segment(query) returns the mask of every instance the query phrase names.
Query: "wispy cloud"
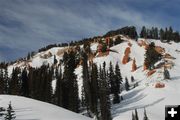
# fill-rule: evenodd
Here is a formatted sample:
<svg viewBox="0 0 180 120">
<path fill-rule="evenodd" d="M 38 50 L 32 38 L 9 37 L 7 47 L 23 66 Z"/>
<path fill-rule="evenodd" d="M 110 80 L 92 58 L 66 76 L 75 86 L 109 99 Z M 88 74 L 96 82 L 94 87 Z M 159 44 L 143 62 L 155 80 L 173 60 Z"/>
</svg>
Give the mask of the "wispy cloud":
<svg viewBox="0 0 180 120">
<path fill-rule="evenodd" d="M 158 16 L 148 12 L 145 13 L 138 8 L 137 4 L 139 4 L 137 1 L 142 2 L 144 1 L 140 0 L 136 0 L 135 7 L 128 3 L 133 2 L 132 0 L 112 1 L 111 2 L 104 0 L 97 1 L 79 0 L 42 0 L 2 0 L 0 3 L 0 45 L 5 46 L 9 49 L 14 50 L 18 49 L 19 55 L 22 54 L 23 55 L 29 51 L 33 50 L 51 43 L 63 42 L 66 41 L 75 40 L 96 35 L 103 34 L 109 30 L 117 28 L 128 25 L 136 25 L 139 29 L 142 25 L 151 26 L 163 26 L 163 24 Z M 6 53 L 6 51 L 1 51 L 1 53 Z M 12 58 L 16 58 L 13 55 Z"/>
</svg>

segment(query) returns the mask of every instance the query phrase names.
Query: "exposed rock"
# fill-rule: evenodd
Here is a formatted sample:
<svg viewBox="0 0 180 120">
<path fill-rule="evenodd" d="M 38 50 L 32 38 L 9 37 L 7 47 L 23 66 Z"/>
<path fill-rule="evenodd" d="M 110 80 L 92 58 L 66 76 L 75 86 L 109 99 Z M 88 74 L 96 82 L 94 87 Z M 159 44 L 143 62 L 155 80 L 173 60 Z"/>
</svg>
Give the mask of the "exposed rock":
<svg viewBox="0 0 180 120">
<path fill-rule="evenodd" d="M 155 84 L 155 88 L 164 88 L 165 86 L 165 84 L 160 82 L 159 82 Z"/>
<path fill-rule="evenodd" d="M 63 56 L 64 52 L 67 51 L 68 48 L 63 48 L 65 49 L 59 49 L 57 52 L 57 56 Z"/>
<path fill-rule="evenodd" d="M 159 46 L 155 46 L 155 50 L 159 53 L 161 54 L 165 53 L 165 49 Z"/>
<path fill-rule="evenodd" d="M 129 62 L 130 60 L 129 55 L 131 52 L 130 47 L 127 47 L 124 53 L 124 58 L 123 56 L 122 64 L 125 64 Z"/>
<path fill-rule="evenodd" d="M 49 51 L 48 53 L 40 56 L 40 57 L 44 59 L 48 59 L 48 58 L 52 57 L 52 53 Z"/>
<path fill-rule="evenodd" d="M 133 72 L 137 70 L 137 67 L 135 57 L 133 60 L 132 66 L 132 70 L 131 71 Z"/>
<path fill-rule="evenodd" d="M 150 70 L 147 74 L 148 77 L 155 73 L 157 71 L 154 69 L 152 70 Z"/>
<path fill-rule="evenodd" d="M 172 57 L 170 54 L 166 53 L 165 54 L 163 57 L 169 59 L 175 59 L 175 57 Z"/>
</svg>

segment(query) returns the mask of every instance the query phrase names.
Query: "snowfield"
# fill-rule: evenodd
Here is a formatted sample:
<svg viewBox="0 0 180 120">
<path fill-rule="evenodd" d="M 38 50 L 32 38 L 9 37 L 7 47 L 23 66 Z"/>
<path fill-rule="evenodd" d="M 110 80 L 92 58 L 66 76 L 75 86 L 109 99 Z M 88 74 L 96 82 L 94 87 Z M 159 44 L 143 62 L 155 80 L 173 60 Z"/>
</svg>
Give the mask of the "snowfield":
<svg viewBox="0 0 180 120">
<path fill-rule="evenodd" d="M 23 97 L 14 96 L 4 95 L 0 95 L 0 106 L 6 108 L 7 108 L 10 101 L 11 101 L 11 103 L 16 115 L 16 119 L 19 120 L 91 120 L 91 119 L 73 112 L 67 110 L 57 106 L 47 103 L 31 99 Z"/>
<path fill-rule="evenodd" d="M 111 49 L 117 52 L 110 52 L 109 56 L 99 57 L 94 57 L 93 62 L 101 65 L 105 60 L 107 69 L 111 60 L 114 66 L 117 62 L 120 67 L 122 76 L 123 78 L 128 77 L 130 84 L 132 84 L 130 81 L 131 76 L 134 76 L 136 82 L 139 82 L 139 86 L 129 91 L 123 91 L 121 95 L 123 96 L 124 100 L 120 104 L 112 105 L 112 112 L 113 120 L 131 120 L 132 111 L 137 108 L 140 120 L 144 119 L 143 118 L 143 111 L 145 107 L 146 109 L 147 115 L 150 120 L 165 120 L 165 105 L 173 105 L 180 104 L 180 62 L 179 64 L 180 58 L 180 44 L 172 42 L 171 44 L 163 43 L 159 40 L 146 40 L 149 41 L 153 41 L 157 45 L 165 48 L 165 51 L 177 59 L 172 60 L 170 61 L 174 62 L 174 66 L 172 69 L 168 69 L 170 73 L 171 80 L 163 80 L 163 68 L 159 68 L 156 73 L 148 77 L 147 76 L 147 71 L 143 71 L 143 67 L 145 50 L 144 47 L 140 47 L 137 42 L 133 40 L 127 39 L 126 41 L 118 45 L 112 47 Z M 63 109 L 50 104 L 37 101 L 21 97 L 11 96 L 0 96 L 0 105 L 6 107 L 11 100 L 12 104 L 17 111 L 17 116 L 19 119 L 52 120 L 60 120 L 58 119 L 67 120 L 88 120 L 90 119 Z M 131 72 L 132 60 L 123 66 L 122 61 L 126 47 L 128 47 L 128 43 L 127 40 L 132 44 L 131 49 L 130 55 L 131 59 L 136 59 L 136 64 L 138 68 L 135 72 Z M 35 67 L 39 67 L 45 62 L 52 64 L 53 60 L 53 56 L 47 59 L 40 58 L 40 54 L 44 53 L 38 53 L 32 60 L 29 64 Z M 79 88 L 79 95 L 81 95 L 82 79 L 82 66 L 79 66 L 75 71 L 77 77 Z M 154 85 L 159 81 L 165 84 L 165 88 L 155 88 Z M 54 56 L 58 50 L 63 48 L 53 48 L 49 50 Z M 9 66 L 9 72 L 11 72 L 12 68 L 16 66 L 20 66 L 21 64 L 16 64 Z M 91 49 L 96 50 L 97 48 L 97 44 L 92 44 Z M 55 88 L 55 79 L 53 82 L 53 88 Z M 57 57 L 58 61 L 62 57 Z"/>
</svg>

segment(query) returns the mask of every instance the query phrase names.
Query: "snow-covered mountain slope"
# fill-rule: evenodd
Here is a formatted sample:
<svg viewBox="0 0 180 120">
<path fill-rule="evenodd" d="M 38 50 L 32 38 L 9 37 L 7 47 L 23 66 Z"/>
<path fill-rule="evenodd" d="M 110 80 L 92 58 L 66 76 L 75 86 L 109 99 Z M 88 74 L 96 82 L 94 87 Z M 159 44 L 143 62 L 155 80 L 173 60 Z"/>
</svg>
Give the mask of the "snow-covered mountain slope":
<svg viewBox="0 0 180 120">
<path fill-rule="evenodd" d="M 130 76 L 134 76 L 136 82 L 139 82 L 139 86 L 129 91 L 123 91 L 121 95 L 125 99 L 121 103 L 116 105 L 112 105 L 112 112 L 113 120 L 130 120 L 132 112 L 137 107 L 140 119 L 144 118 L 143 117 L 143 111 L 145 106 L 147 113 L 150 120 L 164 120 L 165 112 L 165 105 L 180 104 L 180 74 L 179 76 L 180 70 L 180 44 L 172 42 L 171 44 L 167 43 L 163 43 L 159 40 L 146 40 L 149 42 L 154 42 L 158 46 L 160 46 L 165 49 L 165 54 L 166 52 L 177 59 L 166 59 L 173 64 L 172 68 L 167 70 L 170 72 L 171 80 L 163 80 L 163 67 L 157 68 L 155 73 L 148 77 L 147 74 L 148 70 L 144 71 L 143 68 L 144 61 L 145 47 L 141 46 L 135 41 L 128 38 L 124 37 L 124 42 L 120 44 L 114 46 L 109 49 L 117 52 L 112 52 L 110 51 L 109 55 L 100 57 L 97 56 L 93 58 L 93 62 L 99 64 L 97 65 L 102 65 L 103 62 L 106 62 L 106 67 L 108 68 L 110 60 L 115 67 L 116 62 L 119 64 L 123 78 L 128 77 L 130 84 L 134 84 L 130 82 Z M 36 54 L 31 60 L 27 61 L 21 61 L 9 66 L 9 71 L 11 71 L 13 67 L 18 66 L 22 67 L 28 64 L 33 67 L 38 67 L 46 63 L 53 64 L 53 56 L 55 55 L 58 60 L 62 58 L 61 50 L 65 50 L 68 48 L 56 47 L 40 53 Z M 76 70 L 77 77 L 79 88 L 79 95 L 81 95 L 82 77 L 82 66 L 79 66 Z M 125 50 L 128 46 L 131 50 L 130 56 L 131 60 L 126 64 L 122 64 L 122 58 L 123 60 Z M 133 59 L 136 59 L 137 70 L 132 73 L 132 67 Z M 165 84 L 165 88 L 155 88 L 155 84 L 159 82 Z M 92 43 L 91 47 L 92 51 L 97 49 L 98 43 Z M 147 41 L 142 39 L 138 39 L 138 41 Z M 53 86 L 55 89 L 55 81 L 53 81 Z M 132 44 L 129 46 L 128 43 Z"/>
<path fill-rule="evenodd" d="M 16 119 L 19 120 L 91 120 L 91 119 L 73 112 L 67 110 L 60 107 L 58 107 L 54 105 L 43 102 L 42 102 L 35 100 L 23 97 L 14 96 L 4 95 L 0 95 L 0 106 L 6 108 L 7 108 L 10 101 L 11 101 L 11 104 L 14 110 L 16 115 Z"/>
</svg>

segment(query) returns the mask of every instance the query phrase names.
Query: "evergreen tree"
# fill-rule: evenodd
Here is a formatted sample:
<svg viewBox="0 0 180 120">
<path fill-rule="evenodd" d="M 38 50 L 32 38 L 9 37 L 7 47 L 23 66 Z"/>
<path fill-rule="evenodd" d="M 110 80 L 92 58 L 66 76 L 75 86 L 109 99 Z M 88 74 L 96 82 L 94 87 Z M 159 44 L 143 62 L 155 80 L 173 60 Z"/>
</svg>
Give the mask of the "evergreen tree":
<svg viewBox="0 0 180 120">
<path fill-rule="evenodd" d="M 109 77 L 108 75 L 109 79 L 109 83 L 107 84 L 109 84 L 111 93 L 115 93 L 115 79 L 114 70 L 113 69 L 112 62 L 110 62 L 109 69 Z"/>
<path fill-rule="evenodd" d="M 88 63 L 88 57 L 86 53 L 84 52 L 82 53 L 83 63 L 83 88 L 84 92 L 83 90 L 85 97 L 85 101 L 87 109 L 87 111 L 89 115 L 89 116 L 93 116 L 91 115 L 92 111 L 92 101 L 90 100 L 92 100 L 91 96 L 93 96 L 91 94 L 90 81 L 89 71 L 87 61 Z"/>
<path fill-rule="evenodd" d="M 165 35 L 163 34 L 165 34 L 163 29 L 160 29 L 160 40 L 163 41 L 164 41 L 165 37 L 164 38 Z"/>
<path fill-rule="evenodd" d="M 170 79 L 170 75 L 169 71 L 165 68 L 164 69 L 164 79 Z"/>
<path fill-rule="evenodd" d="M 121 90 L 122 78 L 120 70 L 118 63 L 116 63 L 115 70 L 115 77 L 116 91 L 119 93 L 121 93 Z"/>
<path fill-rule="evenodd" d="M 5 120 L 15 120 L 16 116 L 15 117 L 15 112 L 12 108 L 11 103 L 11 101 L 7 109 L 7 113 L 5 117 Z"/>
<path fill-rule="evenodd" d="M 55 79 L 57 79 L 55 93 L 56 103 L 58 106 L 62 106 L 62 91 L 63 93 L 62 88 L 62 84 L 63 86 L 62 81 L 62 71 L 60 66 L 60 71 L 58 75 L 57 73 L 57 78 Z"/>
<path fill-rule="evenodd" d="M 145 25 L 144 27 L 143 25 L 140 35 L 141 38 L 147 38 L 147 33 Z"/>
<path fill-rule="evenodd" d="M 107 88 L 106 74 L 105 65 L 105 61 L 103 64 L 103 71 L 100 66 L 100 95 L 99 93 L 100 97 L 100 102 L 101 118 L 103 120 L 112 120 L 111 115 L 110 106 L 109 91 Z"/>
<path fill-rule="evenodd" d="M 133 76 L 131 76 L 131 82 L 134 82 L 135 80 Z"/>
<path fill-rule="evenodd" d="M 49 102 L 50 104 L 52 97 L 52 87 L 51 83 L 52 83 L 53 72 L 51 72 L 55 69 L 49 69 L 48 71 L 47 67 L 44 74 L 44 92 L 42 92 L 43 95 L 43 93 L 45 94 L 41 97 L 43 97 L 45 102 Z"/>
<path fill-rule="evenodd" d="M 21 88 L 19 75 L 20 73 L 20 69 L 19 68 L 15 68 L 14 70 L 13 68 L 11 80 L 9 82 L 9 94 L 16 95 L 20 95 L 20 88 Z"/>
<path fill-rule="evenodd" d="M 4 94 L 4 91 L 5 87 L 4 89 L 5 85 L 4 76 L 3 69 L 0 69 L 0 94 Z"/>
<path fill-rule="evenodd" d="M 4 80 L 5 84 L 4 89 L 4 93 L 7 94 L 9 93 L 9 79 L 7 67 L 5 67 L 4 74 Z"/>
<path fill-rule="evenodd" d="M 126 76 L 125 81 L 125 87 L 126 91 L 128 91 L 130 86 L 128 80 Z"/>
<path fill-rule="evenodd" d="M 21 77 L 22 81 L 22 86 L 21 91 L 22 89 L 22 95 L 28 97 L 29 95 L 29 90 L 28 77 L 27 72 L 25 67 L 24 70 L 23 69 Z"/>
<path fill-rule="evenodd" d="M 54 55 L 54 64 L 57 64 L 58 60 L 57 62 L 56 55 Z"/>
<path fill-rule="evenodd" d="M 139 120 L 137 109 L 135 109 L 135 120 Z"/>
<path fill-rule="evenodd" d="M 67 61 L 64 61 L 65 65 L 64 67 L 63 82 L 63 107 L 75 112 L 79 112 L 79 104 L 78 87 L 75 73 L 74 72 L 76 67 L 75 62 L 75 52 L 71 51 L 67 54 L 66 58 L 67 56 Z"/>
<path fill-rule="evenodd" d="M 149 69 L 153 69 L 154 68 L 154 64 L 159 60 L 160 60 L 162 55 L 155 50 L 155 44 L 152 42 L 149 46 L 147 50 L 146 49 L 145 58 L 145 63 L 148 68 Z"/>
<path fill-rule="evenodd" d="M 143 120 L 149 120 L 146 113 L 146 109 L 144 107 L 144 116 Z"/>
<path fill-rule="evenodd" d="M 132 120 L 136 120 L 135 117 L 134 113 L 132 111 Z"/>
<path fill-rule="evenodd" d="M 91 82 L 90 86 L 91 92 L 91 100 L 92 98 L 91 103 L 92 101 L 91 106 L 92 104 L 91 110 L 92 112 L 96 117 L 98 120 L 98 113 L 99 115 L 98 110 L 98 90 L 99 92 L 98 83 L 98 72 L 97 65 L 96 64 L 92 64 L 91 75 Z"/>
<path fill-rule="evenodd" d="M 115 67 L 115 74 L 113 74 L 113 83 L 112 81 L 113 85 L 112 83 L 113 97 L 113 102 L 114 104 L 119 103 L 120 103 L 120 99 L 119 94 L 121 93 L 121 89 L 122 79 L 119 66 L 118 63 L 117 63 Z"/>
</svg>

